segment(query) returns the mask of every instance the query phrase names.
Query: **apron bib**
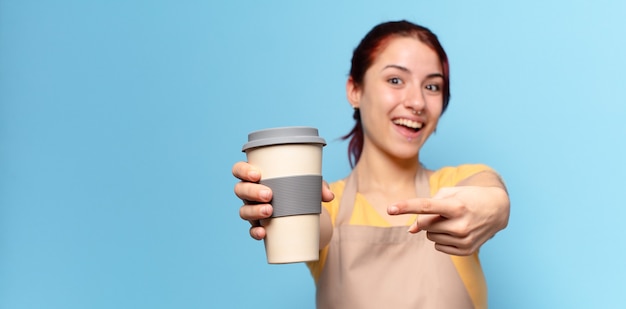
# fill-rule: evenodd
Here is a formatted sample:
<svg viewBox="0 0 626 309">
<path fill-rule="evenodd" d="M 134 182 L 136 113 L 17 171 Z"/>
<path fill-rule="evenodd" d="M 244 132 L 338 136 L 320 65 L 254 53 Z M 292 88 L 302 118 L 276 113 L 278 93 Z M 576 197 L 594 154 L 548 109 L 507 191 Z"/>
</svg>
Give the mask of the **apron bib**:
<svg viewBox="0 0 626 309">
<path fill-rule="evenodd" d="M 407 233 L 408 226 L 380 227 L 349 225 L 356 196 L 356 173 L 352 171 L 346 182 L 325 264 L 317 284 L 316 300 L 318 308 L 345 308 L 349 309 L 376 308 L 428 308 L 441 309 L 452 308 L 456 309 L 473 308 L 473 303 L 449 255 L 440 252 L 434 249 L 434 243 L 427 239 L 425 232 L 415 234 Z M 430 197 L 428 190 L 416 190 L 419 197 Z"/>
</svg>

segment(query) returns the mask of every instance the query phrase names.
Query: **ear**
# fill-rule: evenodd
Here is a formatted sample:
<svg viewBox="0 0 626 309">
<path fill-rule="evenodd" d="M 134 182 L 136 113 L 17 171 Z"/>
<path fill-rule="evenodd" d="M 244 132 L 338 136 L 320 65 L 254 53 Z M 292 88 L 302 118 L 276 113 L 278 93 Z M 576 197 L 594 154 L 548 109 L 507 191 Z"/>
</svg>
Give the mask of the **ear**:
<svg viewBox="0 0 626 309">
<path fill-rule="evenodd" d="M 361 93 L 361 88 L 357 86 L 352 77 L 349 77 L 346 83 L 346 93 L 347 99 L 353 108 L 359 108 Z"/>
</svg>

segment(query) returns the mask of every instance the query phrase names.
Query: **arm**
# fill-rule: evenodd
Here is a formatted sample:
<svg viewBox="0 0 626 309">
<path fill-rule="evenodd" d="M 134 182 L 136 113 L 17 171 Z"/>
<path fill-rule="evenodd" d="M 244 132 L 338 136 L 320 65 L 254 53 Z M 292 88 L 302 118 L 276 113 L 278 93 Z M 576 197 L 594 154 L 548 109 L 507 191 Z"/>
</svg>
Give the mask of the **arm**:
<svg viewBox="0 0 626 309">
<path fill-rule="evenodd" d="M 320 216 L 320 237 L 319 250 L 323 249 L 325 246 L 329 244 L 333 233 L 333 229 L 332 222 L 330 215 L 324 206 L 322 208 L 322 212 Z"/>
</svg>

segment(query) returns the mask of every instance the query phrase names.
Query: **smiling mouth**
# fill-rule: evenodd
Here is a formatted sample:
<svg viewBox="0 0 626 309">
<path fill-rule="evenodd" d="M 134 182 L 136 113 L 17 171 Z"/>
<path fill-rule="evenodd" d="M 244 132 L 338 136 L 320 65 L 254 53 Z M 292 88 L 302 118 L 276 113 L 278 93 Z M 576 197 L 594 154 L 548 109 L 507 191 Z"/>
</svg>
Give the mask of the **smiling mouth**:
<svg viewBox="0 0 626 309">
<path fill-rule="evenodd" d="M 402 126 L 411 130 L 414 132 L 418 132 L 422 127 L 423 123 L 403 118 L 399 118 L 399 119 L 392 120 L 395 125 Z"/>
</svg>

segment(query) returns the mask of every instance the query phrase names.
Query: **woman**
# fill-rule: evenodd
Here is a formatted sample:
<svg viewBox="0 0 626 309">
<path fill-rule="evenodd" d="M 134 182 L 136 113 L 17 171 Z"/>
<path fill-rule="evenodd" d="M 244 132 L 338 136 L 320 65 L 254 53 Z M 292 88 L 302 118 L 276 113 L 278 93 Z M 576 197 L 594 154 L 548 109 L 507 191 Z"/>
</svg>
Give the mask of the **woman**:
<svg viewBox="0 0 626 309">
<path fill-rule="evenodd" d="M 354 109 L 355 127 L 345 138 L 350 138 L 349 151 L 352 173 L 345 179 L 324 187 L 320 247 L 320 261 L 307 263 L 317 285 L 317 304 L 319 308 L 487 308 L 486 285 L 478 257 L 478 248 L 507 225 L 509 214 L 509 197 L 499 175 L 485 165 L 465 165 L 444 168 L 435 171 L 426 169 L 419 161 L 419 151 L 436 127 L 441 114 L 445 111 L 450 97 L 448 64 L 447 57 L 436 36 L 426 28 L 404 21 L 383 23 L 373 28 L 354 50 L 350 75 L 346 84 L 347 99 Z M 235 194 L 244 201 L 255 201 L 256 205 L 243 205 L 240 210 L 241 217 L 252 222 L 251 236 L 256 239 L 265 238 L 265 230 L 258 225 L 258 220 L 271 216 L 271 190 L 259 184 L 260 174 L 254 167 L 244 162 L 234 164 L 233 174 L 242 181 L 235 186 Z"/>
</svg>

